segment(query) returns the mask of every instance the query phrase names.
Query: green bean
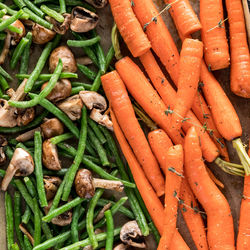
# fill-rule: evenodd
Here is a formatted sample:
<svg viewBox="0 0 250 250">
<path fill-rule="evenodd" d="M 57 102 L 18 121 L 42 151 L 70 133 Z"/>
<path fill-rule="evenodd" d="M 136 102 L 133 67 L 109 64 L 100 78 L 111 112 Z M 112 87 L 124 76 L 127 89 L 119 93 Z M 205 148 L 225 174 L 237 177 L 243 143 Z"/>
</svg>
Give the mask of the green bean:
<svg viewBox="0 0 250 250">
<path fill-rule="evenodd" d="M 97 154 L 92 144 L 87 137 L 86 150 L 90 155 L 91 155 L 95 157 L 97 156 Z"/>
<path fill-rule="evenodd" d="M 22 217 L 22 223 L 27 224 L 29 222 L 31 215 L 31 211 L 29 207 L 29 206 L 26 205 L 25 211 Z"/>
<path fill-rule="evenodd" d="M 43 51 L 36 64 L 35 68 L 28 79 L 26 83 L 24 91 L 27 93 L 31 91 L 33 86 L 35 82 L 38 78 L 42 70 L 43 69 L 53 47 L 53 43 L 52 42 L 48 42 L 50 43 L 47 43 Z"/>
<path fill-rule="evenodd" d="M 68 169 L 69 168 L 62 168 L 61 170 L 55 171 L 44 169 L 43 170 L 43 175 L 52 175 L 63 176 L 67 173 Z"/>
<path fill-rule="evenodd" d="M 66 133 L 50 138 L 50 142 L 55 145 L 66 140 L 73 138 L 75 136 L 71 133 Z"/>
<path fill-rule="evenodd" d="M 77 205 L 74 209 L 72 218 L 71 229 L 71 234 L 72 242 L 74 243 L 79 241 L 78 225 L 78 221 L 80 216 L 81 204 Z"/>
<path fill-rule="evenodd" d="M 98 247 L 98 243 L 94 230 L 93 220 L 94 214 L 94 210 L 96 206 L 97 202 L 102 195 L 104 191 L 103 189 L 97 189 L 95 193 L 95 194 L 90 201 L 89 206 L 89 208 L 86 215 L 86 223 L 87 227 L 86 227 L 88 235 L 89 235 L 90 244 L 92 245 L 93 249 L 95 249 Z"/>
<path fill-rule="evenodd" d="M 21 148 L 28 152 L 32 157 L 32 159 L 34 155 L 33 154 L 30 150 L 30 149 L 26 147 L 23 143 L 19 142 L 16 146 L 16 148 Z"/>
<path fill-rule="evenodd" d="M 15 243 L 11 245 L 11 250 L 19 250 L 19 247 L 17 243 Z"/>
<path fill-rule="evenodd" d="M 7 14 L 7 10 L 6 9 L 2 9 L 1 11 L 0 9 L 0 18 L 1 18 L 5 15 Z"/>
<path fill-rule="evenodd" d="M 13 80 L 13 78 L 8 74 L 10 73 L 6 72 L 0 65 L 0 74 L 4 77 L 9 80 Z"/>
<path fill-rule="evenodd" d="M 114 223 L 112 215 L 111 210 L 108 210 L 104 212 L 105 217 L 107 226 L 107 234 L 106 241 L 105 250 L 111 250 L 113 249 L 114 233 Z"/>
<path fill-rule="evenodd" d="M 102 132 L 99 128 L 96 122 L 92 120 L 92 119 L 88 117 L 88 123 L 94 132 L 96 136 L 100 142 L 102 144 L 103 144 L 107 141 Z"/>
<path fill-rule="evenodd" d="M 34 154 L 35 168 L 35 172 L 37 183 L 37 191 L 41 207 L 44 207 L 48 206 L 44 185 L 43 179 L 42 164 L 42 137 L 40 132 L 38 131 L 36 131 L 34 135 L 35 150 Z"/>
<path fill-rule="evenodd" d="M 67 201 L 71 190 L 72 185 L 74 181 L 76 173 L 81 163 L 83 154 L 84 154 L 86 144 L 87 132 L 87 112 L 86 107 L 83 107 L 82 110 L 81 127 L 79 140 L 78 144 L 78 148 L 75 156 L 74 161 L 69 170 L 67 175 L 66 176 L 66 181 L 63 192 L 62 199 L 63 201 Z"/>
<path fill-rule="evenodd" d="M 93 80 L 95 79 L 97 75 L 96 72 L 93 71 L 86 66 L 78 63 L 77 65 L 78 69 L 82 72 L 80 73 L 83 73 L 88 79 Z"/>
<path fill-rule="evenodd" d="M 68 128 L 73 135 L 78 138 L 79 136 L 79 131 L 77 127 L 74 124 L 63 111 L 62 111 L 49 101 L 46 99 L 41 99 L 39 103 L 42 106 L 46 109 L 51 113 L 55 115 L 58 119 L 62 121 L 64 125 Z M 34 94 L 31 94 L 30 92 L 29 96 L 32 98 L 36 97 L 38 95 Z M 1 129 L 0 127 L 0 131 L 1 133 Z"/>
<path fill-rule="evenodd" d="M 11 160 L 12 156 L 13 156 L 14 152 L 10 146 L 7 146 L 3 149 L 5 149 L 5 153 L 9 160 Z"/>
<path fill-rule="evenodd" d="M 37 198 L 33 198 L 34 214 L 34 227 L 35 231 L 34 232 L 34 246 L 36 246 L 40 244 L 41 240 L 41 221 L 40 212 L 37 200 L 35 199 Z"/>
<path fill-rule="evenodd" d="M 149 222 L 148 226 L 149 226 L 151 233 L 152 233 L 157 244 L 158 245 L 160 240 L 160 236 L 161 237 L 158 231 L 153 222 Z"/>
<path fill-rule="evenodd" d="M 85 166 L 96 173 L 101 177 L 105 179 L 112 180 L 121 181 L 126 187 L 135 188 L 135 184 L 128 181 L 122 180 L 116 177 L 111 175 L 104 170 L 100 167 L 92 162 L 88 159 L 83 156 L 82 161 Z M 76 152 L 76 150 L 71 146 L 67 144 L 63 143 L 58 143 L 60 144 L 57 144 L 59 148 L 61 148 L 66 151 L 73 156 L 75 156 Z"/>
<path fill-rule="evenodd" d="M 34 222 L 34 217 L 32 216 L 30 221 L 26 224 L 26 227 L 28 231 L 32 236 L 33 238 L 34 234 L 34 227 L 32 222 Z"/>
<path fill-rule="evenodd" d="M 5 40 L 7 35 L 6 34 L 6 33 L 1 32 L 0 35 L 0 39 L 1 41 Z"/>
<path fill-rule="evenodd" d="M 5 78 L 1 75 L 0 76 L 0 83 L 1 87 L 4 91 L 8 89 L 9 89 L 9 85 Z"/>
<path fill-rule="evenodd" d="M 50 222 L 53 218 L 69 210 L 86 200 L 87 199 L 83 198 L 78 197 L 60 207 L 56 209 L 55 209 L 51 212 L 42 218 L 42 220 L 46 222 Z"/>
<path fill-rule="evenodd" d="M 23 142 L 26 147 L 34 147 L 34 141 L 25 141 L 27 142 Z"/>
<path fill-rule="evenodd" d="M 28 101 L 13 101 L 11 100 L 7 103 L 9 103 L 9 105 L 20 108 L 27 108 L 32 107 L 36 105 L 43 99 L 51 93 L 49 92 L 51 92 L 58 81 L 60 74 L 62 70 L 63 66 L 61 59 L 59 59 L 59 61 L 55 69 L 53 74 L 45 88 L 40 92 L 38 96 Z M 28 82 L 29 81 L 27 81 L 26 86 Z"/>
<path fill-rule="evenodd" d="M 62 14 L 66 13 L 66 5 L 65 0 L 59 0 L 60 8 L 60 13 Z"/>
<path fill-rule="evenodd" d="M 23 249 L 28 250 L 32 250 L 33 248 L 27 236 L 25 234 L 24 237 L 24 244 L 25 248 Z"/>
<path fill-rule="evenodd" d="M 64 17 L 59 13 L 58 13 L 55 11 L 49 8 L 45 5 L 41 5 L 40 8 L 41 10 L 49 16 L 53 18 L 60 23 L 63 23 L 64 21 Z"/>
<path fill-rule="evenodd" d="M 7 242 L 7 246 L 8 250 L 12 249 L 11 248 L 11 245 L 14 244 L 14 223 L 13 212 L 12 201 L 11 196 L 7 193 L 9 192 L 5 192 L 5 205 L 6 223 L 6 228 Z"/>
<path fill-rule="evenodd" d="M 21 223 L 21 196 L 20 192 L 16 191 L 14 194 L 14 216 L 15 230 L 17 238 L 21 247 L 21 249 L 24 249 L 23 235 L 19 227 L 19 226 Z"/>
<path fill-rule="evenodd" d="M 71 82 L 72 87 L 81 87 L 81 86 L 87 90 L 90 90 L 92 85 L 90 84 L 78 82 Z"/>
<path fill-rule="evenodd" d="M 91 60 L 95 65 L 99 67 L 98 60 L 94 52 L 91 47 L 82 47 L 82 48 L 85 53 Z M 81 40 L 86 40 L 86 38 L 82 36 L 75 32 L 72 32 L 72 33 L 75 37 L 76 39 Z"/>
<path fill-rule="evenodd" d="M 13 15 L 14 15 L 18 12 L 12 9 L 8 6 L 3 3 L 0 2 L 0 9 L 6 9 L 8 14 Z M 23 19 L 28 19 L 29 17 L 29 15 L 25 13 L 23 13 L 21 17 Z"/>
<path fill-rule="evenodd" d="M 85 2 L 83 2 L 79 0 L 65 0 L 67 6 L 80 6 L 85 8 L 93 12 L 97 12 L 96 11 L 92 6 Z"/>
<path fill-rule="evenodd" d="M 0 31 L 2 31 L 6 29 L 7 27 L 13 23 L 18 19 L 24 14 L 24 11 L 22 10 L 20 10 L 12 16 L 4 20 L 0 23 Z"/>
<path fill-rule="evenodd" d="M 84 157 L 89 160 L 97 164 L 101 164 L 101 163 L 100 159 L 90 155 L 85 155 Z"/>
<path fill-rule="evenodd" d="M 25 48 L 22 55 L 20 64 L 20 68 L 19 73 L 22 74 L 27 74 L 28 72 L 29 63 L 30 49 L 32 42 L 32 34 L 33 33 L 29 32 L 28 33 L 26 36 L 27 39 L 29 40 L 28 43 Z"/>
<path fill-rule="evenodd" d="M 101 37 L 97 35 L 95 37 L 87 40 L 69 40 L 67 41 L 67 45 L 73 47 L 82 47 L 91 46 L 95 44 L 101 40 Z"/>
<path fill-rule="evenodd" d="M 62 72 L 59 77 L 60 79 L 73 78 L 78 78 L 78 75 L 76 73 L 66 72 Z M 38 80 L 49 81 L 52 76 L 52 74 L 40 74 L 37 79 Z M 23 79 L 27 78 L 27 79 L 31 77 L 31 75 L 27 74 L 16 74 L 16 76 L 19 80 L 23 80 Z"/>
<path fill-rule="evenodd" d="M 30 1 L 28 0 L 23 0 L 23 1 L 29 9 L 39 16 L 39 17 L 44 18 L 45 14 L 45 13 L 34 4 Z"/>
<path fill-rule="evenodd" d="M 0 177 L 4 177 L 6 173 L 6 171 L 2 169 L 0 169 Z M 13 180 L 13 178 L 10 183 L 11 185 L 15 186 L 15 184 Z"/>
<path fill-rule="evenodd" d="M 0 133 L 16 133 L 31 129 L 39 125 L 47 115 L 49 113 L 46 111 L 44 112 L 38 116 L 31 122 L 28 125 L 19 127 L 18 126 L 16 127 L 11 128 L 7 127 L 0 127 Z"/>
<path fill-rule="evenodd" d="M 55 4 L 46 4 L 47 6 L 48 7 L 53 10 L 59 13 L 60 13 L 60 6 L 59 6 Z"/>
<path fill-rule="evenodd" d="M 80 91 L 84 91 L 85 90 L 84 87 L 80 86 L 82 87 L 73 87 L 71 91 L 71 95 L 74 95 L 79 94 Z"/>
<path fill-rule="evenodd" d="M 53 44 L 52 48 L 54 49 L 55 48 L 59 45 L 60 41 L 61 41 L 62 35 L 58 34 L 56 34 L 55 38 L 53 40 Z"/>
<path fill-rule="evenodd" d="M 99 156 L 103 166 L 109 166 L 110 164 L 107 157 L 106 153 L 103 147 L 100 142 L 95 135 L 93 131 L 89 126 L 88 129 L 88 135 L 90 140 L 93 144 Z"/>
<path fill-rule="evenodd" d="M 25 7 L 26 6 L 23 0 L 13 0 L 14 3 L 21 9 Z"/>
<path fill-rule="evenodd" d="M 24 177 L 24 182 L 26 186 L 26 187 L 30 194 L 33 198 L 35 197 L 37 193 L 35 187 L 29 177 L 25 176 L 27 177 Z"/>
<path fill-rule="evenodd" d="M 21 28 L 19 28 L 11 24 L 11 25 L 8 26 L 7 29 L 12 32 L 14 33 L 21 34 L 23 33 L 23 29 Z M 3 20 L 4 19 L 0 19 L 1 23 Z"/>
</svg>

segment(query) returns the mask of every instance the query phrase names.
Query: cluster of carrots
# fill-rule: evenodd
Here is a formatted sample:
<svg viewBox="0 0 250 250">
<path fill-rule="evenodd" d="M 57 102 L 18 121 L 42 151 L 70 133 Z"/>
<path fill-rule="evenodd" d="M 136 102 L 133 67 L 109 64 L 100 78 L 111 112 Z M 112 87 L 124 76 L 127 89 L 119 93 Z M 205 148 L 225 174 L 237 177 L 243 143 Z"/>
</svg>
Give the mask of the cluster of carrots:
<svg viewBox="0 0 250 250">
<path fill-rule="evenodd" d="M 123 153 L 128 163 L 144 202 L 161 236 L 158 249 L 189 249 L 176 228 L 177 212 L 179 206 L 197 249 L 235 249 L 234 230 L 232 214 L 228 202 L 216 185 L 211 174 L 206 167 L 203 158 L 208 162 L 212 162 L 221 155 L 228 162 L 229 158 L 224 139 L 230 141 L 242 136 L 242 128 L 236 111 L 220 85 L 211 72 L 231 66 L 231 89 L 235 94 L 250 99 L 250 58 L 242 4 L 240 0 L 226 0 L 230 35 L 230 53 L 224 24 L 228 20 L 224 18 L 222 0 L 200 0 L 200 21 L 197 17 L 188 0 L 165 0 L 180 37 L 183 42 L 180 54 L 161 16 L 152 0 L 109 0 L 114 19 L 121 35 L 134 58 L 138 57 L 145 70 L 147 77 L 133 60 L 128 57 L 124 57 L 117 62 L 113 71 L 102 76 L 101 81 L 110 105 L 110 110 L 114 131 Z M 250 208 L 250 178 L 246 175 L 237 243 L 237 249 L 250 249 L 250 219 L 247 212 Z M 129 94 L 142 108 L 145 112 L 159 127 L 145 135 L 137 119 Z M 165 76 L 154 55 L 152 50 L 159 58 L 177 89 L 175 90 Z M 204 209 L 207 217 L 207 232 L 197 204 L 197 199 Z M 201 30 L 201 41 L 192 38 L 191 34 Z M 159 198 L 165 194 L 165 209 Z"/>
</svg>

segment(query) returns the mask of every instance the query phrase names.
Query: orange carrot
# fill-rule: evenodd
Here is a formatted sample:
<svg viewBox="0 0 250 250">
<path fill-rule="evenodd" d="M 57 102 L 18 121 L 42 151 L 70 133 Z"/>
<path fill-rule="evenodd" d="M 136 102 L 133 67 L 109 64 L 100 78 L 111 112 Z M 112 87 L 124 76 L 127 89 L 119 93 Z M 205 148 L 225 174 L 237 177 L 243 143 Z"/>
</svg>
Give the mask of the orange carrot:
<svg viewBox="0 0 250 250">
<path fill-rule="evenodd" d="M 201 24 L 197 16 L 189 2 L 189 0 L 177 0 L 179 1 L 173 0 L 164 0 L 165 3 L 170 4 L 171 4 L 171 9 L 170 7 L 169 11 L 173 19 L 178 30 L 186 37 L 191 34 L 195 32 L 196 32 L 202 28 Z"/>
<path fill-rule="evenodd" d="M 226 0 L 226 4 L 228 15 L 229 22 L 230 40 L 231 64 L 231 74 L 230 78 L 231 88 L 232 92 L 241 97 L 250 98 L 250 60 L 249 49 L 247 41 L 247 36 L 244 17 L 244 14 L 241 0 Z"/>
<path fill-rule="evenodd" d="M 158 130 L 151 131 L 148 135 L 148 139 L 150 146 L 164 173 L 166 173 L 165 162 L 166 164 L 166 153 L 168 149 L 172 146 L 173 146 L 172 142 L 166 133 L 161 129 L 156 129 Z"/>
<path fill-rule="evenodd" d="M 162 62 L 170 76 L 173 81 L 176 82 L 178 81 L 179 67 L 179 54 L 176 46 L 164 22 L 154 4 L 152 0 L 133 0 L 133 5 L 132 7 L 135 14 L 141 25 L 146 31 L 146 33 L 151 43 L 153 49 Z M 156 16 L 157 21 L 151 21 L 155 18 Z"/>
<path fill-rule="evenodd" d="M 149 50 L 151 46 L 149 41 L 146 36 L 141 27 L 140 24 L 136 18 L 131 7 L 131 4 L 129 0 L 110 0 L 109 2 L 111 7 L 112 13 L 116 24 L 118 28 L 120 33 L 128 47 L 130 51 L 134 57 L 137 57 L 143 54 L 148 50 Z"/>
<path fill-rule="evenodd" d="M 203 221 L 201 215 L 195 210 L 198 206 L 195 198 L 190 188 L 186 178 L 182 178 L 182 181 L 180 195 L 176 199 L 179 197 L 179 202 L 181 211 L 197 249 L 204 250 L 208 249 L 205 230 Z M 172 145 L 172 143 L 166 134 L 163 130 L 156 130 L 148 133 L 148 138 L 152 149 L 156 157 L 162 168 L 166 170 L 163 172 L 169 173 L 168 169 L 164 168 L 165 166 L 167 155 L 167 151 Z M 170 170 L 175 171 L 175 168 Z M 178 172 L 175 173 L 178 174 Z"/>
<path fill-rule="evenodd" d="M 203 87 L 202 87 L 204 94 L 209 106 L 210 106 L 214 121 L 218 130 L 223 137 L 229 141 L 242 135 L 242 129 L 239 118 L 232 104 L 228 98 L 224 91 L 218 82 L 214 77 L 212 73 L 208 71 L 207 67 L 203 61 L 201 67 L 201 80 L 203 83 Z"/>
<path fill-rule="evenodd" d="M 223 13 L 223 9 L 222 0 L 200 0 L 200 19 L 202 26 L 201 34 L 204 45 L 204 53 L 206 64 L 213 70 L 217 70 L 229 67 L 230 61 L 229 51 L 228 44 L 226 34 L 226 30 L 223 23 L 224 18 Z"/>
<path fill-rule="evenodd" d="M 172 116 L 172 121 L 171 123 L 174 128 L 178 130 L 180 129 L 187 113 L 191 109 L 194 99 L 195 95 L 197 94 L 198 84 L 200 76 L 200 70 L 201 60 L 203 56 L 203 44 L 198 40 L 190 39 L 188 38 L 183 41 L 182 48 L 180 55 L 178 87 L 176 99 Z"/>
<path fill-rule="evenodd" d="M 207 167 L 206 166 L 206 171 L 207 169 L 208 174 L 211 179 L 215 184 L 223 189 L 224 188 L 224 184 L 219 180 L 217 179 L 211 170 Z"/>
<path fill-rule="evenodd" d="M 177 229 L 176 230 L 176 231 L 174 235 L 173 239 L 171 243 L 170 249 L 173 250 L 188 250 L 190 249 L 179 233 Z"/>
<path fill-rule="evenodd" d="M 248 250 L 250 245 L 250 219 L 249 215 L 250 207 L 250 176 L 245 176 L 244 182 L 244 186 L 243 197 L 241 203 L 240 213 L 239 224 L 239 230 L 237 240 L 237 250 Z M 248 154 L 250 157 L 250 141 L 249 144 L 249 149 Z"/>
<path fill-rule="evenodd" d="M 167 107 L 173 108 L 176 98 L 176 91 L 172 87 L 165 77 L 151 52 L 150 51 L 140 57 L 140 59 L 144 67 L 154 86 L 160 95 L 163 101 Z M 201 139 L 201 142 L 203 154 L 207 161 L 212 162 L 218 155 L 217 148 L 209 136 L 208 133 L 204 132 L 203 126 L 197 119 L 193 113 L 190 110 L 186 116 L 188 119 L 187 121 L 183 122 L 182 127 L 186 131 L 193 125 L 195 125 Z"/>
<path fill-rule="evenodd" d="M 183 149 L 181 145 L 177 145 L 169 148 L 166 154 L 166 160 L 165 164 L 167 169 L 173 169 L 177 172 L 166 171 L 165 196 L 165 206 L 164 229 L 162 236 L 157 249 L 160 250 L 166 249 L 170 249 L 171 244 L 176 228 L 177 215 L 178 205 L 178 200 L 175 198 L 180 196 L 180 191 L 183 173 Z"/>
<path fill-rule="evenodd" d="M 144 110 L 151 118 L 154 121 L 163 129 L 164 129 L 176 144 L 181 144 L 183 141 L 180 131 L 175 130 L 170 128 L 170 117 L 165 114 L 165 112 L 167 109 L 163 102 L 157 93 L 148 81 L 144 74 L 140 69 L 129 57 L 125 57 L 116 63 L 116 68 L 118 72 L 125 84 L 128 90 L 131 94 Z"/>
<path fill-rule="evenodd" d="M 106 74 L 101 77 L 102 84 L 107 97 L 122 129 L 138 160 L 142 166 L 148 179 L 154 188 L 158 196 L 164 195 L 164 179 L 162 175 L 158 164 L 150 148 L 147 140 L 142 130 L 136 117 L 130 100 L 124 84 L 120 77 L 116 71 L 113 71 L 107 74 Z"/>
<path fill-rule="evenodd" d="M 228 202 L 214 183 L 210 178 L 208 174 L 204 163 L 202 159 L 202 154 L 201 149 L 199 144 L 199 140 L 198 136 L 194 127 L 189 129 L 189 130 L 185 138 L 184 151 L 185 149 L 185 173 L 187 177 L 192 190 L 205 210 L 207 215 L 207 219 L 208 229 L 207 234 L 208 244 L 210 249 L 224 249 L 231 250 L 235 249 L 234 244 L 234 234 L 233 221 L 231 211 Z"/>
</svg>

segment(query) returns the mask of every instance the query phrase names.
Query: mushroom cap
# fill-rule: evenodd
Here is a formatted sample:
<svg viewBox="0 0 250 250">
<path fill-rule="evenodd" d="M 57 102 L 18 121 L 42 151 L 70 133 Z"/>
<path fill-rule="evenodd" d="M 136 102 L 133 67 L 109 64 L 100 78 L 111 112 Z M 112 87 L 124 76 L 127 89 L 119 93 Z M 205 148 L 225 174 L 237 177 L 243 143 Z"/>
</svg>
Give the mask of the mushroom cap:
<svg viewBox="0 0 250 250">
<path fill-rule="evenodd" d="M 43 178 L 44 184 L 46 195 L 46 197 L 48 201 L 52 199 L 55 195 L 62 181 L 61 180 L 59 177 L 49 176 L 44 176 Z"/>
<path fill-rule="evenodd" d="M 50 72 L 54 72 L 55 69 L 58 63 L 59 59 L 61 59 L 63 64 L 63 68 L 62 71 L 65 72 L 73 72 L 73 73 L 77 71 L 77 67 L 75 58 L 73 54 L 70 49 L 66 46 L 60 46 L 56 48 L 52 51 L 52 52 L 49 59 L 49 68 Z"/>
<path fill-rule="evenodd" d="M 107 103 L 104 97 L 96 92 L 94 91 L 80 91 L 79 94 L 85 106 L 90 110 L 92 110 L 94 108 L 100 110 L 100 112 L 101 112 L 107 109 Z"/>
<path fill-rule="evenodd" d="M 71 22 L 70 27 L 72 31 L 81 33 L 83 32 L 87 32 L 95 28 L 99 20 L 99 17 L 93 12 L 89 11 L 89 10 L 79 6 L 77 6 L 73 8 L 71 14 Z"/>
<path fill-rule="evenodd" d="M 82 101 L 79 95 L 78 94 L 73 96 L 72 96 L 61 102 L 57 105 L 63 112 L 67 114 L 70 119 L 74 121 L 80 119 L 81 115 L 82 112 L 81 112 L 83 105 Z"/>
<path fill-rule="evenodd" d="M 8 101 L 4 99 L 0 99 L 0 127 L 13 127 L 17 126 L 17 109 L 8 105 Z"/>
<path fill-rule="evenodd" d="M 60 79 L 56 84 L 55 86 L 50 93 L 46 98 L 52 102 L 57 102 L 61 100 L 63 100 L 70 96 L 72 88 L 70 81 L 67 79 Z M 47 82 L 42 85 L 41 90 L 42 90 L 47 86 L 48 82 Z"/>
<path fill-rule="evenodd" d="M 92 174 L 89 170 L 85 169 L 79 169 L 77 173 L 75 179 L 75 186 L 76 192 L 80 198 L 92 198 L 95 193 L 95 188 L 92 182 L 93 178 L 92 179 Z"/>
<path fill-rule="evenodd" d="M 94 6 L 96 8 L 102 8 L 107 4 L 107 0 L 84 0 Z"/>
<path fill-rule="evenodd" d="M 57 33 L 61 35 L 64 35 L 66 33 L 70 26 L 71 18 L 71 14 L 67 13 L 65 13 L 63 14 L 64 20 L 64 22 L 62 23 L 59 22 L 52 17 L 48 16 L 45 17 L 47 21 L 48 21 L 53 24 L 53 30 Z"/>
<path fill-rule="evenodd" d="M 54 38 L 56 34 L 55 32 L 40 25 L 36 23 L 32 26 L 32 41 L 36 44 L 44 44 L 50 41 Z"/>
<path fill-rule="evenodd" d="M 59 159 L 56 145 L 52 144 L 49 139 L 43 142 L 43 151 L 42 160 L 45 167 L 51 170 L 59 170 L 61 169 L 61 165 Z"/>
<path fill-rule="evenodd" d="M 101 115 L 100 110 L 96 109 L 92 109 L 91 113 L 90 114 L 90 118 L 95 121 L 99 124 L 106 127 L 108 129 L 112 131 L 113 131 L 113 124 L 108 115 L 106 114 L 102 114 Z"/>
<path fill-rule="evenodd" d="M 58 135 L 63 134 L 64 130 L 64 127 L 62 123 L 56 118 L 51 118 L 53 119 L 49 119 L 40 125 L 41 129 L 42 129 L 42 133 L 45 139 L 48 139 Z"/>
<path fill-rule="evenodd" d="M 136 221 L 134 220 L 135 221 L 130 221 L 123 225 L 120 232 L 120 238 L 122 242 L 128 245 L 135 247 L 141 248 L 145 248 L 146 247 L 145 243 L 144 238 L 138 225 Z"/>
<path fill-rule="evenodd" d="M 32 108 L 22 109 L 17 109 L 18 116 L 17 119 L 17 125 L 20 126 L 24 126 L 30 123 L 35 117 L 35 111 L 34 107 L 30 107 Z"/>
</svg>

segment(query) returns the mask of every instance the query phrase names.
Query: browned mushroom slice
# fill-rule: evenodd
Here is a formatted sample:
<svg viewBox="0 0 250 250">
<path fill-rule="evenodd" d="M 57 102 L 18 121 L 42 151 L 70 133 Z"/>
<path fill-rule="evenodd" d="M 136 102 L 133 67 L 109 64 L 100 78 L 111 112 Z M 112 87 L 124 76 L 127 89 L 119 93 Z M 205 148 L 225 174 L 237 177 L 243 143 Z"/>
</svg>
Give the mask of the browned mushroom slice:
<svg viewBox="0 0 250 250">
<path fill-rule="evenodd" d="M 128 246 L 121 243 L 122 244 L 120 244 L 113 248 L 115 249 L 112 250 L 125 250 L 129 247 Z"/>
<path fill-rule="evenodd" d="M 112 131 L 113 131 L 113 125 L 112 121 L 111 121 L 109 116 L 106 114 L 101 114 L 99 110 L 97 109 L 93 109 L 90 114 L 90 118 L 95 121 L 99 124 L 106 127 L 108 129 Z"/>
<path fill-rule="evenodd" d="M 52 144 L 49 139 L 43 142 L 43 151 L 42 160 L 45 167 L 51 170 L 59 170 L 61 169 L 61 165 L 59 159 L 56 145 Z"/>
<path fill-rule="evenodd" d="M 4 146 L 6 146 L 8 144 L 6 138 L 2 135 L 0 135 L 0 165 L 4 164 L 6 161 L 6 156 L 4 150 Z"/>
<path fill-rule="evenodd" d="M 96 8 L 102 8 L 107 4 L 107 0 L 84 0 L 94 6 Z"/>
<path fill-rule="evenodd" d="M 70 81 L 67 79 L 62 79 L 58 81 L 53 89 L 50 93 L 46 98 L 52 102 L 57 102 L 61 100 L 63 100 L 70 96 L 72 88 L 71 85 Z M 41 88 L 42 90 L 47 86 L 48 82 L 46 83 L 44 83 Z"/>
<path fill-rule="evenodd" d="M 71 22 L 70 27 L 72 31 L 81 33 L 83 32 L 87 32 L 95 28 L 99 20 L 99 17 L 93 12 L 89 11 L 89 10 L 79 6 L 72 8 L 71 18 Z"/>
<path fill-rule="evenodd" d="M 61 23 L 57 21 L 53 18 L 49 16 L 44 17 L 49 21 L 49 22 L 53 24 L 53 30 L 57 33 L 61 35 L 64 35 L 66 33 L 70 26 L 71 18 L 71 14 L 65 13 L 63 14 L 64 20 L 64 21 L 65 22 Z"/>
<path fill-rule="evenodd" d="M 79 169 L 75 178 L 75 188 L 77 193 L 79 197 L 84 198 L 92 198 L 95 192 L 95 188 L 101 188 L 113 190 L 120 192 L 122 192 L 124 188 L 124 186 L 122 182 L 118 181 L 107 180 L 95 178 L 92 177 L 92 173 L 89 170 L 85 169 Z"/>
<path fill-rule="evenodd" d="M 68 72 L 73 72 L 73 73 L 77 71 L 77 68 L 76 61 L 73 54 L 70 49 L 66 46 L 60 46 L 55 49 L 52 52 L 49 59 L 49 68 L 50 72 L 54 72 L 55 69 L 60 58 L 62 60 L 63 66 L 63 70 L 61 71 Z"/>
<path fill-rule="evenodd" d="M 43 178 L 44 182 L 44 184 L 46 195 L 47 200 L 49 201 L 54 198 L 55 195 L 62 181 L 61 180 L 59 177 L 48 176 L 44 176 Z"/>
<path fill-rule="evenodd" d="M 135 221 L 130 221 L 123 225 L 120 232 L 120 238 L 122 242 L 128 245 L 139 248 L 146 248 L 145 240 L 138 225 L 136 221 L 134 220 Z"/>
<path fill-rule="evenodd" d="M 30 123 L 35 117 L 35 110 L 32 106 L 31 108 L 23 109 L 17 109 L 17 125 L 20 126 L 24 126 Z"/>
<path fill-rule="evenodd" d="M 39 132 L 41 131 L 40 127 L 33 129 L 28 131 L 24 133 L 19 135 L 19 136 L 16 137 L 16 140 L 19 142 L 24 142 L 34 138 L 34 135 L 36 131 L 40 131 Z"/>
<path fill-rule="evenodd" d="M 44 44 L 50 41 L 54 38 L 56 34 L 55 32 L 44 27 L 36 23 L 32 26 L 32 41 L 36 44 Z"/>
<path fill-rule="evenodd" d="M 81 115 L 81 112 L 83 105 L 82 101 L 78 94 L 73 96 L 72 96 L 61 102 L 57 105 L 63 112 L 67 114 L 70 119 L 74 121 L 80 119 Z"/>
<path fill-rule="evenodd" d="M 89 57 L 85 56 L 83 57 L 76 58 L 77 63 L 84 65 L 91 65 L 93 62 Z"/>
<path fill-rule="evenodd" d="M 104 97 L 96 92 L 94 91 L 80 91 L 79 94 L 85 106 L 90 110 L 92 110 L 94 108 L 100 110 L 101 112 L 107 109 L 107 103 Z"/>
<path fill-rule="evenodd" d="M 21 148 L 17 148 L 14 152 L 13 156 L 6 171 L 6 173 L 4 177 L 2 182 L 1 189 L 4 191 L 6 191 L 8 186 L 14 175 L 19 176 L 27 176 L 31 174 L 34 170 L 34 164 L 32 156 L 26 151 L 25 150 Z"/>
<path fill-rule="evenodd" d="M 51 118 L 53 119 L 49 119 L 42 124 L 41 124 L 40 128 L 41 126 L 42 133 L 45 139 L 48 139 L 58 135 L 63 134 L 64 130 L 63 124 L 56 118 Z"/>
</svg>

